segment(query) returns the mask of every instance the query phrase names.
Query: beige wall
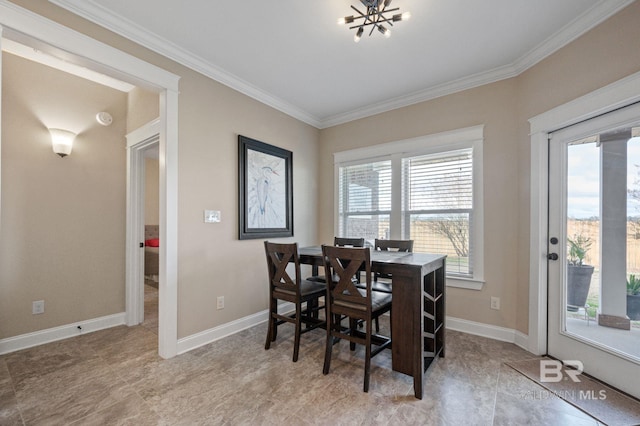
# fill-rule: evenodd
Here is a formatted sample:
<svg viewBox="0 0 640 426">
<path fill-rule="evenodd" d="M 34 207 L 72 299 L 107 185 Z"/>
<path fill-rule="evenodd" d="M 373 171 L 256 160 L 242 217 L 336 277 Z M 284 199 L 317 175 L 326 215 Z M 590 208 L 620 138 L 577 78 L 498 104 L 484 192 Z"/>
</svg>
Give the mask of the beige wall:
<svg viewBox="0 0 640 426">
<path fill-rule="evenodd" d="M 127 133 L 131 133 L 133 131 L 158 118 L 159 116 L 159 97 L 157 93 L 151 92 L 137 87 L 129 92 L 127 102 Z"/>
<path fill-rule="evenodd" d="M 449 289 L 446 313 L 451 316 L 513 329 L 528 334 L 529 250 L 529 193 L 530 147 L 528 119 L 640 70 L 640 53 L 637 42 L 640 38 L 640 2 L 635 2 L 629 7 L 516 78 L 487 85 L 321 131 L 321 154 L 320 179 L 324 182 L 333 182 L 333 152 L 452 130 L 478 124 L 485 124 L 484 160 L 485 268 L 485 285 L 482 291 Z M 333 212 L 327 212 L 319 221 L 319 236 L 322 241 L 329 241 L 333 234 Z M 320 205 L 333 205 L 333 187 L 327 184 L 320 191 Z M 490 296 L 501 296 L 502 308 L 499 312 L 490 309 Z"/>
<path fill-rule="evenodd" d="M 640 2 L 634 2 L 622 11 L 530 69 L 518 77 L 518 132 L 517 136 L 518 146 L 519 196 L 513 203 L 518 206 L 519 227 L 520 235 L 518 247 L 518 290 L 515 302 L 518 306 L 528 306 L 529 276 L 529 224 L 530 144 L 528 119 L 619 80 L 640 70 L 640 51 L 638 43 L 640 39 Z M 520 309 L 517 312 L 517 329 L 525 333 L 528 331 L 528 310 Z"/>
<path fill-rule="evenodd" d="M 145 158 L 145 212 L 144 214 L 145 218 L 144 225 L 159 225 L 159 163 L 157 159 L 151 158 Z"/>
<path fill-rule="evenodd" d="M 0 241 L 0 339 L 38 330 L 122 312 L 124 308 L 125 168 L 125 130 L 126 94 L 3 52 L 2 95 L 2 187 Z M 48 127 L 60 127 L 78 133 L 71 155 L 62 159 L 52 152 Z M 114 118 L 113 124 L 107 128 L 98 124 L 94 115 L 100 111 L 108 111 Z M 45 314 L 31 315 L 31 303 L 35 300 L 45 300 Z"/>
<path fill-rule="evenodd" d="M 511 209 L 503 208 L 512 204 L 517 197 L 517 146 L 515 142 L 516 132 L 516 86 L 514 78 L 496 83 L 331 128 L 321 131 L 321 154 L 320 181 L 333 182 L 333 153 L 359 147 L 395 141 L 477 125 L 484 124 L 484 182 L 485 234 L 484 249 L 486 254 L 485 271 L 486 283 L 482 291 L 463 290 L 456 288 L 448 288 L 447 315 L 490 324 L 515 327 L 516 307 L 512 302 L 516 297 L 518 220 Z M 332 240 L 334 231 L 333 223 L 334 215 L 328 211 L 320 221 L 319 236 L 324 243 Z M 320 205 L 333 205 L 333 186 L 329 184 L 321 188 Z M 501 297 L 502 309 L 497 311 L 489 309 L 491 296 Z M 499 256 L 490 255 L 498 252 L 504 254 Z"/>
<path fill-rule="evenodd" d="M 317 242 L 316 225 L 318 219 L 317 204 L 318 130 L 304 124 L 194 72 L 182 71 L 180 84 L 179 201 L 179 268 L 178 297 L 179 335 L 182 337 L 267 309 L 266 263 L 262 239 L 238 241 L 237 135 L 240 134 L 293 151 L 294 223 L 295 241 L 304 246 Z M 221 210 L 222 222 L 218 224 L 203 224 L 204 209 Z M 216 296 L 225 296 L 225 310 L 215 310 Z"/>
<path fill-rule="evenodd" d="M 372 145 L 481 124 L 485 125 L 484 169 L 485 173 L 485 288 L 481 291 L 450 289 L 448 301 L 448 315 L 527 332 L 528 321 L 529 201 L 529 157 L 528 118 L 640 70 L 640 54 L 638 50 L 640 6 L 637 2 L 520 76 L 332 128 L 319 131 L 242 95 L 201 75 L 66 12 L 43 0 L 15 0 L 14 2 L 181 76 L 179 104 L 179 168 L 178 327 L 180 338 L 266 309 L 265 269 L 261 241 L 237 241 L 237 135 L 241 134 L 294 151 L 295 241 L 306 244 L 330 241 L 333 236 L 333 152 Z M 222 224 L 202 224 L 203 209 L 222 210 Z M 496 312 L 489 309 L 489 296 L 502 297 L 502 309 Z M 214 310 L 216 296 L 226 297 L 226 309 Z"/>
<path fill-rule="evenodd" d="M 128 93 L 127 102 L 127 134 L 159 118 L 159 94 L 136 87 Z M 155 154 L 155 158 L 145 158 L 145 202 L 144 223 L 150 225 L 159 225 L 159 163 Z M 148 148 L 148 149 L 158 151 L 158 146 Z"/>
<path fill-rule="evenodd" d="M 318 130 L 243 95 L 170 60 L 160 56 L 69 13 L 44 0 L 15 0 L 14 3 L 115 47 L 180 76 L 179 113 L 178 194 L 178 337 L 181 338 L 267 309 L 266 264 L 262 240 L 238 241 L 237 236 L 237 135 L 242 134 L 292 151 L 294 171 L 294 215 L 295 237 L 288 240 L 307 245 L 317 242 L 317 218 Z M 206 208 L 222 211 L 222 222 L 218 224 L 203 224 L 203 212 Z M 225 310 L 215 310 L 216 296 L 225 296 Z M 146 117 L 136 124 L 145 124 Z M 128 130 L 140 127 L 131 125 Z"/>
</svg>

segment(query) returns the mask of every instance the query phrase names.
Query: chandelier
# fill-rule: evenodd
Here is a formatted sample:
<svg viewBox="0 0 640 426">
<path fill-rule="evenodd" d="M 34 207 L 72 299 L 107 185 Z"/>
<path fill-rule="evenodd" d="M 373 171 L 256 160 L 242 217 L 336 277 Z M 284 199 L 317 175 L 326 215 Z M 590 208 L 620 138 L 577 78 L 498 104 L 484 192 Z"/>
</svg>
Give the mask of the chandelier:
<svg viewBox="0 0 640 426">
<path fill-rule="evenodd" d="M 371 26 L 369 37 L 376 28 L 382 34 L 386 37 L 390 37 L 391 33 L 389 28 L 383 24 L 390 26 L 395 22 L 409 19 L 411 15 L 407 12 L 393 14 L 390 18 L 384 15 L 399 11 L 399 8 L 388 8 L 392 0 L 359 0 L 366 8 L 366 13 L 361 12 L 360 10 L 352 5 L 351 8 L 356 11 L 359 15 L 353 15 L 338 19 L 338 24 L 353 24 L 348 29 L 357 29 L 354 39 L 355 42 L 359 42 L 366 26 Z"/>
</svg>

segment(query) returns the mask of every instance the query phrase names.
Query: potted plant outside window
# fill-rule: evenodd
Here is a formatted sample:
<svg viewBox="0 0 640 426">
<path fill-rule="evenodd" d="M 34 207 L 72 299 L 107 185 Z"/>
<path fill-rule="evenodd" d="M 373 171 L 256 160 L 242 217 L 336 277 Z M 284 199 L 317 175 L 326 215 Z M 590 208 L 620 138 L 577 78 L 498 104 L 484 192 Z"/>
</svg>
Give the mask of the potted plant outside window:
<svg viewBox="0 0 640 426">
<path fill-rule="evenodd" d="M 580 234 L 573 237 L 575 238 L 567 238 L 569 247 L 568 256 L 567 287 L 567 310 L 575 312 L 580 308 L 585 307 L 589 291 L 591 279 L 594 270 L 593 266 L 584 264 L 584 260 L 588 251 L 591 246 L 591 239 Z"/>
<path fill-rule="evenodd" d="M 627 316 L 632 320 L 640 320 L 640 278 L 636 277 L 635 275 L 631 274 L 627 281 Z"/>
</svg>

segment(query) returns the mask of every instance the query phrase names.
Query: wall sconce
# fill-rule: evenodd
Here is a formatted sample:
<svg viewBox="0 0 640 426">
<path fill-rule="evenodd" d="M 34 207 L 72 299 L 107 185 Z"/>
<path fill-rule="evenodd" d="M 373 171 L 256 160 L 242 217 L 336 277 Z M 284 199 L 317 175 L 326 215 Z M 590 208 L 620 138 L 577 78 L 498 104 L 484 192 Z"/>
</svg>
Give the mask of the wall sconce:
<svg viewBox="0 0 640 426">
<path fill-rule="evenodd" d="M 72 149 L 73 142 L 76 136 L 76 134 L 72 132 L 60 129 L 53 129 L 52 127 L 49 131 L 51 135 L 53 152 L 63 158 L 71 153 Z"/>
</svg>

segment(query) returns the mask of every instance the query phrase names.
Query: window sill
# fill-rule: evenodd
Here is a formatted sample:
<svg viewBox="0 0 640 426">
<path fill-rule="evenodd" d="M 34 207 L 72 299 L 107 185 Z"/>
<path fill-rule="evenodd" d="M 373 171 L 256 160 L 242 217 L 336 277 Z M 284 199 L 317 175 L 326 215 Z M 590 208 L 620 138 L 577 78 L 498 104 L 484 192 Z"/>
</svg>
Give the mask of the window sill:
<svg viewBox="0 0 640 426">
<path fill-rule="evenodd" d="M 471 279 L 456 277 L 447 276 L 446 281 L 446 287 L 452 287 L 479 291 L 483 288 L 485 281 L 483 280 Z"/>
</svg>

